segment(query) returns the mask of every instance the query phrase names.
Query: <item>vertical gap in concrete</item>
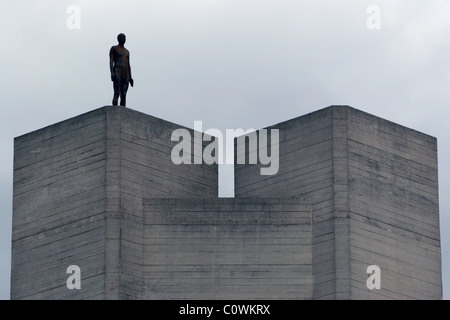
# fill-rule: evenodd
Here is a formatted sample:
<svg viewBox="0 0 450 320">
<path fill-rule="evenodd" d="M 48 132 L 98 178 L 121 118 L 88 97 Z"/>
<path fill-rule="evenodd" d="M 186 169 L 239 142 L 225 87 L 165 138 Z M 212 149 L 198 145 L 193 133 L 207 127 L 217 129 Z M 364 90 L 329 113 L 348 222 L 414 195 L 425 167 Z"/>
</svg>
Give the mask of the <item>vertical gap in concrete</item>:
<svg viewBox="0 0 450 320">
<path fill-rule="evenodd" d="M 221 198 L 234 198 L 235 196 L 234 183 L 234 164 L 229 164 L 223 163 L 225 164 L 219 164 L 218 171 L 218 197 Z"/>
<path fill-rule="evenodd" d="M 224 139 L 223 144 L 223 149 L 218 151 L 224 153 L 222 157 L 222 163 L 218 162 L 218 198 L 234 198 L 235 194 L 234 185 L 234 168 L 236 149 L 235 141 L 236 135 L 235 131 L 231 130 L 225 128 L 221 131 L 225 133 L 223 136 Z"/>
<path fill-rule="evenodd" d="M 348 112 L 349 108 L 345 106 L 337 106 L 333 108 L 333 153 L 333 183 L 334 195 L 333 200 L 335 245 L 336 299 L 350 299 L 351 295 L 350 280 L 351 271 L 350 268 L 350 234 L 349 211 L 348 174 Z"/>
</svg>

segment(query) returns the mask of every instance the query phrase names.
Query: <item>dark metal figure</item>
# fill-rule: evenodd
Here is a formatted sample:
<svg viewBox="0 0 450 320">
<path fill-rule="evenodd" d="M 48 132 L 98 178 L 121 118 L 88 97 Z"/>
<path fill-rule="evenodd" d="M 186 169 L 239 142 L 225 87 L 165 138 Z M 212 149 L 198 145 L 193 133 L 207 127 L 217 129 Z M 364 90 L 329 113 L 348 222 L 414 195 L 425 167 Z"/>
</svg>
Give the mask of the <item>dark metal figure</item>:
<svg viewBox="0 0 450 320">
<path fill-rule="evenodd" d="M 128 50 L 124 46 L 126 40 L 126 36 L 122 33 L 117 36 L 118 45 L 112 47 L 109 54 L 110 58 L 110 62 L 111 80 L 113 81 L 114 95 L 112 103 L 114 106 L 118 106 L 118 99 L 120 95 L 120 106 L 126 107 L 126 96 L 129 82 L 133 88 L 134 82 L 131 75 L 130 59 L 130 55 Z"/>
</svg>

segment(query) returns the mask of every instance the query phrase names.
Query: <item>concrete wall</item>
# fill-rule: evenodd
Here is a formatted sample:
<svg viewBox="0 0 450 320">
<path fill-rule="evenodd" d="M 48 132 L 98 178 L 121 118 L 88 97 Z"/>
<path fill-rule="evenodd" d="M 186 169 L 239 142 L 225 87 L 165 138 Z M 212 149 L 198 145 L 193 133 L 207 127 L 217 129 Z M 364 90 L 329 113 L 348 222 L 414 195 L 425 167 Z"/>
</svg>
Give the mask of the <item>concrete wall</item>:
<svg viewBox="0 0 450 320">
<path fill-rule="evenodd" d="M 177 142 L 170 141 L 171 132 L 181 126 L 128 109 L 116 107 L 104 107 L 85 114 L 16 138 L 14 142 L 14 177 L 11 293 L 11 299 L 79 298 L 110 299 L 125 298 L 138 298 L 142 291 L 140 266 L 143 254 L 135 250 L 140 244 L 135 242 L 135 233 L 142 229 L 142 197 L 217 197 L 217 166 L 195 165 L 174 165 L 170 158 L 170 151 Z M 66 289 L 67 267 L 74 264 L 81 268 L 83 280 L 82 290 L 70 290 Z"/>
<path fill-rule="evenodd" d="M 174 165 L 170 157 L 172 148 L 178 143 L 170 141 L 171 133 L 180 126 L 127 108 L 105 107 L 16 138 L 14 144 L 14 181 L 11 292 L 11 299 L 366 299 L 442 299 L 436 139 L 426 135 L 346 106 L 333 106 L 268 128 L 279 129 L 279 172 L 271 176 L 260 175 L 260 165 L 235 165 L 235 199 L 217 199 L 218 184 L 217 165 Z M 81 268 L 82 290 L 69 290 L 66 286 L 68 265 L 77 265 Z M 373 264 L 381 268 L 381 290 L 368 290 L 366 267 Z"/>
<path fill-rule="evenodd" d="M 299 198 L 312 206 L 313 217 L 312 234 L 314 289 L 314 299 L 399 299 L 442 299 L 441 261 L 439 227 L 437 160 L 436 139 L 426 135 L 346 106 L 334 106 L 266 128 L 280 130 L 280 169 L 276 176 L 259 176 L 259 165 L 235 165 L 235 197 L 264 197 Z M 382 273 L 382 290 L 368 290 L 366 269 L 371 264 L 379 265 Z"/>
<path fill-rule="evenodd" d="M 14 176 L 11 293 L 11 299 L 45 299 L 54 297 L 67 298 L 74 297 L 75 292 L 66 289 L 66 270 L 69 265 L 76 264 L 82 267 L 85 280 L 81 291 L 75 294 L 83 298 L 104 298 L 105 260 L 105 195 L 106 131 L 105 112 L 97 110 L 78 117 L 19 137 L 14 140 Z"/>
<path fill-rule="evenodd" d="M 144 199 L 143 266 L 143 279 L 145 286 L 144 299 L 312 299 L 313 286 L 312 277 L 311 222 L 310 209 L 298 200 L 281 199 Z"/>
<path fill-rule="evenodd" d="M 142 297 L 142 232 L 143 228 L 142 219 L 142 199 L 147 197 L 166 198 L 171 197 L 204 198 L 217 197 L 218 193 L 218 166 L 205 164 L 191 165 L 186 164 L 176 165 L 171 161 L 171 151 L 178 142 L 171 142 L 171 136 L 174 130 L 182 128 L 187 129 L 194 136 L 193 130 L 126 108 L 106 107 L 107 117 L 107 137 L 106 144 L 107 152 L 106 175 L 106 221 L 107 225 L 106 234 L 106 266 L 107 274 L 105 291 L 106 299 L 138 299 Z M 195 142 L 192 138 L 191 145 L 191 151 L 195 149 Z"/>
<path fill-rule="evenodd" d="M 351 270 L 351 297 L 387 299 L 442 299 L 441 257 L 440 240 L 438 191 L 437 142 L 435 138 L 353 109 L 348 109 L 348 174 Z M 367 263 L 380 265 L 382 273 L 382 290 L 368 291 L 360 279 Z"/>
<path fill-rule="evenodd" d="M 333 153 L 334 149 L 333 130 L 333 109 L 328 108 L 269 127 L 267 129 L 279 129 L 279 170 L 276 175 L 268 176 L 260 176 L 260 165 L 235 165 L 235 197 L 265 197 L 298 198 L 312 206 L 314 223 L 312 234 L 313 238 L 313 248 L 314 298 L 336 298 L 335 238 L 334 227 L 334 168 Z"/>
</svg>

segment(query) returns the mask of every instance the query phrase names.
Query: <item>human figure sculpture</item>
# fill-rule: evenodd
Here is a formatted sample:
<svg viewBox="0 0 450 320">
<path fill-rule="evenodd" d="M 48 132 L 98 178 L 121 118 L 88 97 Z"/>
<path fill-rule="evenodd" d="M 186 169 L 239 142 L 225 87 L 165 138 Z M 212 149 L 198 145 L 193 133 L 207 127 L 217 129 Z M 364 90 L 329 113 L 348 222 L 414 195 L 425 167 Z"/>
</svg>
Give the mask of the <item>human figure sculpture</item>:
<svg viewBox="0 0 450 320">
<path fill-rule="evenodd" d="M 117 36 L 118 44 L 112 47 L 109 54 L 110 58 L 110 65 L 111 79 L 113 82 L 114 94 L 112 104 L 117 107 L 119 96 L 120 98 L 120 106 L 125 107 L 126 105 L 126 96 L 129 83 L 133 88 L 134 82 L 131 75 L 130 59 L 130 55 L 128 50 L 124 46 L 126 40 L 126 36 L 122 33 Z"/>
</svg>

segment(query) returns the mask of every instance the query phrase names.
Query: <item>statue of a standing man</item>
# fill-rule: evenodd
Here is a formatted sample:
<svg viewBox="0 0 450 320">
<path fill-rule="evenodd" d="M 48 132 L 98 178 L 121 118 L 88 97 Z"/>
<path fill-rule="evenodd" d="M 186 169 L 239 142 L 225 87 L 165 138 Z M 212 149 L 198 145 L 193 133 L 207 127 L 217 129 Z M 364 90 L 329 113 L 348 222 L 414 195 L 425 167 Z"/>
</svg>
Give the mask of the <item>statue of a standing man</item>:
<svg viewBox="0 0 450 320">
<path fill-rule="evenodd" d="M 118 99 L 120 95 L 120 106 L 126 107 L 126 96 L 129 82 L 133 87 L 134 83 L 131 74 L 130 59 L 130 55 L 128 50 L 124 46 L 126 40 L 126 36 L 122 33 L 117 36 L 118 45 L 112 47 L 109 54 L 110 58 L 110 62 L 111 80 L 113 81 L 114 95 L 112 103 L 114 106 L 118 106 Z"/>
</svg>

